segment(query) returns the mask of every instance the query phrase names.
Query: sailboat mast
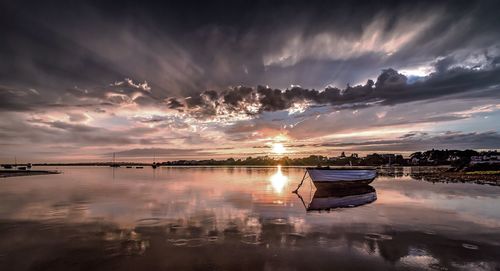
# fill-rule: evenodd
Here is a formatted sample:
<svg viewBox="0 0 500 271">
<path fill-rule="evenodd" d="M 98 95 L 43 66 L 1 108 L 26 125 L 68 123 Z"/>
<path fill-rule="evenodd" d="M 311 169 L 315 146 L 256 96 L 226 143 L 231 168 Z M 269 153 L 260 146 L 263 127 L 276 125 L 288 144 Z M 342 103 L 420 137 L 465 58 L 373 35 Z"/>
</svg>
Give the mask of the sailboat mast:
<svg viewBox="0 0 500 271">
<path fill-rule="evenodd" d="M 153 169 L 156 169 L 158 166 L 156 162 L 156 154 L 157 153 L 153 152 L 153 161 L 152 165 L 151 165 Z"/>
</svg>

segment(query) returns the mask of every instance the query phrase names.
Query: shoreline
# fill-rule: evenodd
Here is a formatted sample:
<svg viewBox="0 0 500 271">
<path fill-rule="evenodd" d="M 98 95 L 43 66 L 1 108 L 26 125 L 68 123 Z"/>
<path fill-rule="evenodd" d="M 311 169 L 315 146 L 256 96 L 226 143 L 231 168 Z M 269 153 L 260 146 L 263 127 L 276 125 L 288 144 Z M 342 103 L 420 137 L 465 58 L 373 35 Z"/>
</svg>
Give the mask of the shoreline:
<svg viewBox="0 0 500 271">
<path fill-rule="evenodd" d="M 422 180 L 435 183 L 445 182 L 446 183 L 466 183 L 485 184 L 495 186 L 500 186 L 500 174 L 482 174 L 479 172 L 430 172 L 426 173 L 416 173 L 410 174 L 411 178 L 418 180 Z"/>
<path fill-rule="evenodd" d="M 46 175 L 56 174 L 60 174 L 62 172 L 50 170 L 0 170 L 0 178 L 16 177 L 27 176 Z"/>
<path fill-rule="evenodd" d="M 500 186 L 500 171 L 481 171 L 459 172 L 450 172 L 445 170 L 450 167 L 442 166 L 418 166 L 416 167 L 411 167 L 414 171 L 406 174 L 417 180 L 421 180 L 438 183 L 441 182 L 468 183 L 486 184 L 496 186 Z M 0 169 L 0 178 L 57 174 L 61 174 L 63 172 L 56 170 L 45 170 L 39 169 L 27 170 L 5 169 Z M 263 165 L 233 165 L 217 166 L 195 165 L 160 165 L 159 168 L 203 168 L 207 169 L 226 168 L 275 168 L 279 166 Z M 402 167 L 376 167 L 379 176 L 391 177 L 397 175 L 403 175 Z M 304 169 L 309 166 L 282 166 L 283 169 L 288 168 Z M 80 165 L 77 166 L 99 166 L 109 167 L 109 165 Z M 44 166 L 36 165 L 39 167 L 50 166 L 45 164 Z M 124 165 L 122 168 L 126 169 Z M 78 165 L 70 165 L 74 166 Z"/>
</svg>

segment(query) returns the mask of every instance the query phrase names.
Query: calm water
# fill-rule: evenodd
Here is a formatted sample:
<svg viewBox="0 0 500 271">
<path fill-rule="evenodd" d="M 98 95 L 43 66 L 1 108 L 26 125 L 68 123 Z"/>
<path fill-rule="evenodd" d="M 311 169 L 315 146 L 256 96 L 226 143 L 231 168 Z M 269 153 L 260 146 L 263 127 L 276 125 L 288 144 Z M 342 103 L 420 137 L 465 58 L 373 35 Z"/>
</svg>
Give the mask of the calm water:
<svg viewBox="0 0 500 271">
<path fill-rule="evenodd" d="M 350 193 L 316 193 L 308 182 L 299 191 L 299 196 L 291 193 L 302 177 L 304 170 L 295 168 L 180 168 L 138 169 L 95 167 L 64 167 L 64 174 L 0 179 L 0 270 L 363 270 L 500 270 L 500 187 L 474 184 L 433 183 L 415 180 L 405 174 L 399 177 L 379 177 L 372 184 L 372 188 Z M 329 204 L 333 207 L 348 206 L 328 211 L 311 210 Z"/>
</svg>

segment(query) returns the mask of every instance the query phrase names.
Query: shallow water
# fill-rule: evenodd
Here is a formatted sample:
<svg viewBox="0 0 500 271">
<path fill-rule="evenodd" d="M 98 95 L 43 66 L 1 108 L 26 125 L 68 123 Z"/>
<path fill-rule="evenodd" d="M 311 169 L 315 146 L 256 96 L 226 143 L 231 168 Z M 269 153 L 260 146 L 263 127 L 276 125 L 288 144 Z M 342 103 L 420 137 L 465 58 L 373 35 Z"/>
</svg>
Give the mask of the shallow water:
<svg viewBox="0 0 500 271">
<path fill-rule="evenodd" d="M 500 187 L 486 185 L 455 183 L 434 183 L 412 179 L 407 169 L 396 177 L 379 176 L 367 190 L 354 192 L 317 193 L 308 181 L 299 189 L 299 196 L 292 193 L 305 172 L 299 168 L 153 168 L 62 167 L 63 174 L 0 179 L 0 270 L 327 270 L 498 270 L 500 266 Z M 319 211 L 327 207 L 347 207 Z"/>
</svg>

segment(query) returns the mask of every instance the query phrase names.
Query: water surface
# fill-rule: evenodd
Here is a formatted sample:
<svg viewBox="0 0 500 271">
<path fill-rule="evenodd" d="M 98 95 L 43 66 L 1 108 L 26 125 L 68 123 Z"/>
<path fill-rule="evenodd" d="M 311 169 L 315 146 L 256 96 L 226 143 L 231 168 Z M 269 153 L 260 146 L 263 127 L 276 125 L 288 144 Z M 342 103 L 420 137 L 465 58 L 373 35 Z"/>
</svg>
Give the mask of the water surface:
<svg viewBox="0 0 500 271">
<path fill-rule="evenodd" d="M 500 187 L 486 185 L 455 183 L 433 183 L 413 179 L 408 169 L 394 177 L 379 176 L 368 190 L 344 194 L 318 193 L 308 181 L 301 188 L 298 195 L 292 194 L 304 172 L 301 168 L 152 168 L 63 167 L 64 174 L 0 179 L 0 270 L 327 270 L 499 270 L 500 263 Z M 323 211 L 324 203 L 347 207 Z"/>
</svg>

